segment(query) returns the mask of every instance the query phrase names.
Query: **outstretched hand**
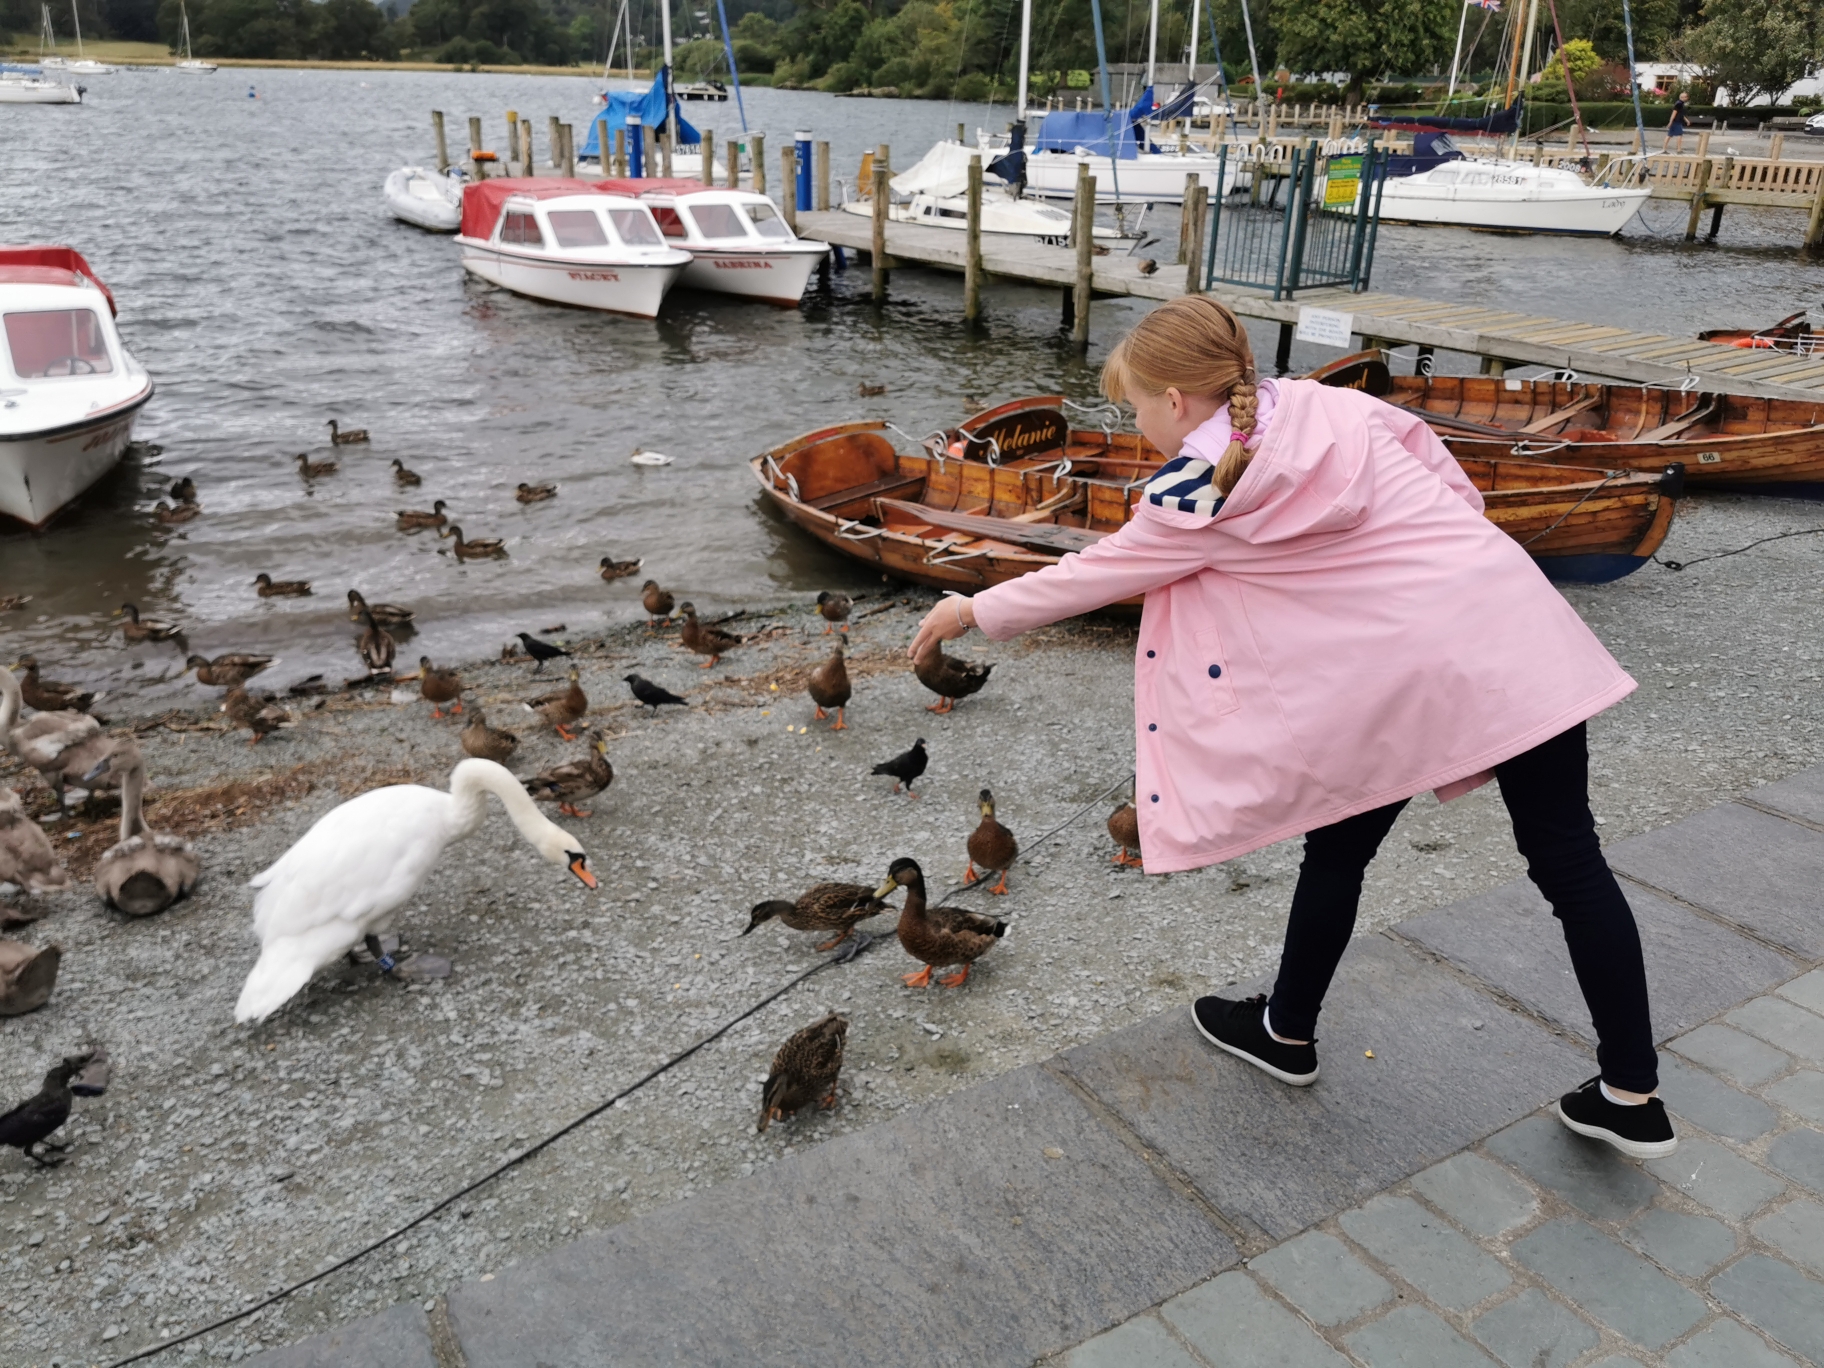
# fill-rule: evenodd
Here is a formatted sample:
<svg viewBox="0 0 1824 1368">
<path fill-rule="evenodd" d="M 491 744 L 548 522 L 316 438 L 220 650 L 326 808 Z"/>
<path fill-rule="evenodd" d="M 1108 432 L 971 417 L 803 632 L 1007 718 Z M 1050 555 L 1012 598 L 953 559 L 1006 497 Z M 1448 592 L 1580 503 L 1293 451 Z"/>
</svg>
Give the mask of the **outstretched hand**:
<svg viewBox="0 0 1824 1368">
<path fill-rule="evenodd" d="M 938 650 L 941 642 L 962 637 L 975 623 L 973 608 L 969 598 L 951 595 L 939 601 L 921 622 L 908 650 L 909 657 L 916 663 L 924 661 Z"/>
</svg>

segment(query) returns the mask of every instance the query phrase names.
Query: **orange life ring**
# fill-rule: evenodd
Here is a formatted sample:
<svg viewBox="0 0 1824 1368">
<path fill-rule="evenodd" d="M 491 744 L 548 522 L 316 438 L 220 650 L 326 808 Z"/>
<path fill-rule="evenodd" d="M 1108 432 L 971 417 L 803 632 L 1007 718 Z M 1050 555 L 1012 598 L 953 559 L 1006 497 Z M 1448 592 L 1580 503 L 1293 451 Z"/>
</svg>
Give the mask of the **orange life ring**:
<svg viewBox="0 0 1824 1368">
<path fill-rule="evenodd" d="M 490 151 L 481 150 L 471 151 L 471 160 L 477 162 L 492 162 L 498 160 L 497 154 Z"/>
</svg>

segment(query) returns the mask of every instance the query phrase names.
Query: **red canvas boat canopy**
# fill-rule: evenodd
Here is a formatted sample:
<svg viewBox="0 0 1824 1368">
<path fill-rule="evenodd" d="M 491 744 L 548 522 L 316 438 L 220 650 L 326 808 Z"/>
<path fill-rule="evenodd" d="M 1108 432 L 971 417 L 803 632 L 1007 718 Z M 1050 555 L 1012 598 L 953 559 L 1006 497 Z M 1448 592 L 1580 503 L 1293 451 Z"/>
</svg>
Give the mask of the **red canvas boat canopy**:
<svg viewBox="0 0 1824 1368">
<path fill-rule="evenodd" d="M 0 281 L 69 285 L 76 285 L 78 276 L 86 278 L 100 290 L 108 302 L 111 314 L 117 315 L 118 309 L 111 292 L 96 274 L 81 254 L 69 247 L 45 245 L 0 245 Z"/>
<path fill-rule="evenodd" d="M 464 185 L 460 235 L 485 241 L 492 233 L 507 199 L 516 195 L 537 199 L 591 193 L 636 194 L 621 187 L 642 184 L 634 180 L 612 181 L 591 181 L 569 178 L 537 177 L 491 179 Z M 703 188 L 695 182 L 647 182 L 647 184 L 688 184 L 696 188 Z"/>
<path fill-rule="evenodd" d="M 591 187 L 605 193 L 615 193 L 636 197 L 648 193 L 660 193 L 674 195 L 690 194 L 714 188 L 727 188 L 706 186 L 699 180 L 674 177 L 650 177 L 646 178 L 613 178 L 589 183 Z"/>
</svg>

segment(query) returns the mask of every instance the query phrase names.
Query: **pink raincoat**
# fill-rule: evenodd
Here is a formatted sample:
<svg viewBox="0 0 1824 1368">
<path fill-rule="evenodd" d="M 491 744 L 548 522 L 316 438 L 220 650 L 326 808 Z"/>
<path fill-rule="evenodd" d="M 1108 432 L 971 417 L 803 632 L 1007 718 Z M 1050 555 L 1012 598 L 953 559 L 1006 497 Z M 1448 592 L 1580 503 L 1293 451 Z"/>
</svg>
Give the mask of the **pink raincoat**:
<svg viewBox="0 0 1824 1368">
<path fill-rule="evenodd" d="M 1518 544 L 1482 517 L 1483 500 L 1421 418 L 1355 391 L 1294 380 L 1279 383 L 1276 409 L 1246 473 L 1214 515 L 1140 503 L 1124 528 L 1058 564 L 975 595 L 977 625 L 996 641 L 1142 593 L 1146 596 L 1136 658 L 1137 804 L 1146 870 L 1165 873 L 1212 864 L 1432 788 L 1446 801 L 1487 781 L 1491 767 L 1591 717 L 1636 687 Z M 1186 439 L 1185 454 L 1216 461 L 1229 438 L 1226 409 Z"/>
</svg>

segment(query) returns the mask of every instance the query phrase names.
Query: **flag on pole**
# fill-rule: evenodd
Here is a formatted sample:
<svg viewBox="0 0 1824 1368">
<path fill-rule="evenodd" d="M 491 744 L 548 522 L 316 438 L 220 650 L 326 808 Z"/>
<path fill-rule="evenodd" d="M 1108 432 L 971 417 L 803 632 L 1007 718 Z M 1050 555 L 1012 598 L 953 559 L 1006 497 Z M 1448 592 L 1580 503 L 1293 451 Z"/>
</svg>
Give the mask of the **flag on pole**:
<svg viewBox="0 0 1824 1368">
<path fill-rule="evenodd" d="M 1493 11 L 1499 11 L 1501 8 L 1501 0 L 1470 0 L 1471 3 L 1480 8 Z"/>
</svg>

